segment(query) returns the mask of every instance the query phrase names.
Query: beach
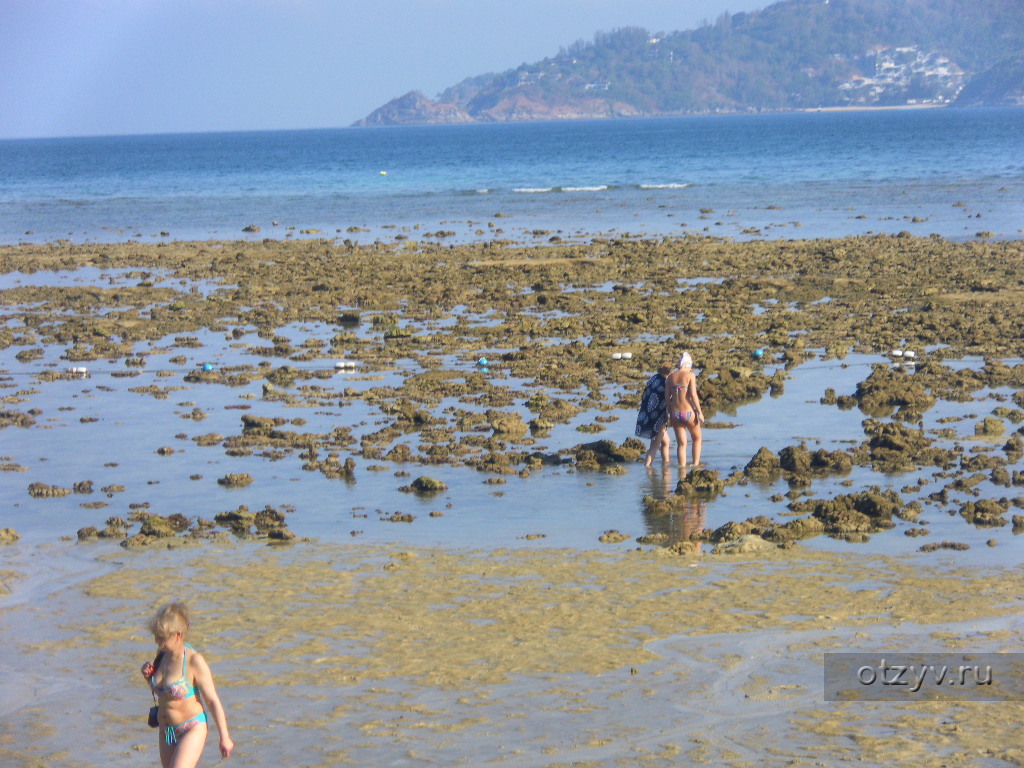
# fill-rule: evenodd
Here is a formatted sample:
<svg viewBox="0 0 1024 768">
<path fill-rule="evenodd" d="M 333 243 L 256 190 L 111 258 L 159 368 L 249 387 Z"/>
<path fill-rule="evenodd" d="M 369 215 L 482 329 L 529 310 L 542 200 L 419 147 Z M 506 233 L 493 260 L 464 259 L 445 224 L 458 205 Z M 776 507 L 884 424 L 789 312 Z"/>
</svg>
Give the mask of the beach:
<svg viewBox="0 0 1024 768">
<path fill-rule="evenodd" d="M 1022 704 L 920 700 L 902 704 L 821 701 L 822 654 L 852 648 L 1006 652 L 1020 648 L 1020 570 L 979 573 L 934 562 L 927 565 L 884 557 L 848 557 L 794 553 L 734 561 L 669 557 L 650 553 L 461 551 L 306 545 L 282 550 L 235 547 L 116 556 L 116 569 L 72 590 L 5 611 L 3 638 L 31 667 L 6 671 L 5 733 L 0 746 L 6 765 L 153 764 L 156 737 L 143 725 L 146 697 L 135 667 L 153 649 L 139 618 L 164 600 L 188 596 L 196 609 L 194 640 L 214 667 L 238 747 L 234 759 L 253 765 L 480 764 L 511 765 L 818 765 L 822 764 L 1019 765 L 1022 757 L 1015 731 Z M 31 690 L 35 699 L 11 710 L 10 698 Z M 13 636 L 12 621 L 31 625 L 28 636 Z"/>
<path fill-rule="evenodd" d="M 747 243 L 699 236 L 655 239 L 597 236 L 576 244 L 497 241 L 455 246 L 410 240 L 363 245 L 327 240 L 3 245 L 4 523 L 18 534 L 0 549 L 5 728 L 0 753 L 9 765 L 153 764 L 156 739 L 143 722 L 149 699 L 137 670 L 154 652 L 144 621 L 164 601 L 186 598 L 196 613 L 193 642 L 212 663 L 241 759 L 252 764 L 761 765 L 1020 765 L 1019 701 L 825 701 L 822 685 L 824 654 L 840 651 L 1010 653 L 1020 648 L 1021 364 L 1021 244 L 898 235 Z M 673 466 L 642 469 L 643 444 L 630 436 L 642 385 L 661 361 L 690 349 L 708 422 L 704 468 L 690 475 Z"/>
</svg>

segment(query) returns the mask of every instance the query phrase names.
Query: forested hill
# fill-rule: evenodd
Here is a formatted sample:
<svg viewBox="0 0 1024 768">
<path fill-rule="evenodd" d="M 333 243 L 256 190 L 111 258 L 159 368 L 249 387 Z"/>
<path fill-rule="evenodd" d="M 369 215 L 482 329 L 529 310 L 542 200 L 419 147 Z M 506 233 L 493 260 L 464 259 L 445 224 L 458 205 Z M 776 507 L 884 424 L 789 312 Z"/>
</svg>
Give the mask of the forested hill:
<svg viewBox="0 0 1024 768">
<path fill-rule="evenodd" d="M 470 77 L 430 100 L 414 91 L 386 105 L 357 124 L 499 121 L 918 104 L 951 104 L 973 78 L 1024 52 L 1024 0 L 783 0 L 758 12 L 723 14 L 713 22 L 689 31 L 654 32 L 634 27 L 597 34 L 592 42 L 577 42 L 552 57 L 500 73 Z M 1002 103 L 1016 103 L 1004 95 Z"/>
</svg>

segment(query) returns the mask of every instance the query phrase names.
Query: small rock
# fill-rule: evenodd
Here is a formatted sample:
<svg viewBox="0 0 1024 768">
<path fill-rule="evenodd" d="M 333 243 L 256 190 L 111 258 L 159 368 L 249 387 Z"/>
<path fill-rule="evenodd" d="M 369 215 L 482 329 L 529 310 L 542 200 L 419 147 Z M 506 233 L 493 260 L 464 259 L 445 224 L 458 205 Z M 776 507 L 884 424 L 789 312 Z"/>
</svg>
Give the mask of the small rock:
<svg viewBox="0 0 1024 768">
<path fill-rule="evenodd" d="M 441 481 L 427 476 L 420 476 L 413 481 L 410 488 L 417 493 L 432 493 L 441 492 L 447 490 L 448 486 Z"/>
<path fill-rule="evenodd" d="M 1005 425 L 1000 419 L 993 417 L 987 417 L 976 424 L 974 430 L 976 436 L 995 437 L 1002 436 L 1005 432 Z"/>
<path fill-rule="evenodd" d="M 776 550 L 777 546 L 766 541 L 756 534 L 747 534 L 736 539 L 720 543 L 712 550 L 712 554 L 738 555 L 743 554 L 754 554 L 767 552 Z"/>
<path fill-rule="evenodd" d="M 932 552 L 942 550 L 964 551 L 969 549 L 969 545 L 959 542 L 954 542 L 944 541 L 924 545 L 917 551 L 924 552 Z"/>
<path fill-rule="evenodd" d="M 21 538 L 14 528 L 4 528 L 0 530 L 0 545 L 7 545 L 16 543 Z"/>
<path fill-rule="evenodd" d="M 282 527 L 278 527 L 270 530 L 267 535 L 269 540 L 274 543 L 284 543 L 294 541 L 296 538 L 295 534 L 286 528 Z"/>
<path fill-rule="evenodd" d="M 40 482 L 35 482 L 29 485 L 28 490 L 29 494 L 34 498 L 52 498 L 68 496 L 72 493 L 71 489 L 56 487 L 58 486 L 50 486 Z"/>
<path fill-rule="evenodd" d="M 725 482 L 716 470 L 706 469 L 695 469 L 684 478 L 679 481 L 675 490 L 676 494 L 686 497 L 712 498 L 718 496 L 725 487 Z"/>
<path fill-rule="evenodd" d="M 227 474 L 217 480 L 218 484 L 225 487 L 233 487 L 237 488 L 249 486 L 253 481 L 253 477 L 246 473 Z"/>
</svg>

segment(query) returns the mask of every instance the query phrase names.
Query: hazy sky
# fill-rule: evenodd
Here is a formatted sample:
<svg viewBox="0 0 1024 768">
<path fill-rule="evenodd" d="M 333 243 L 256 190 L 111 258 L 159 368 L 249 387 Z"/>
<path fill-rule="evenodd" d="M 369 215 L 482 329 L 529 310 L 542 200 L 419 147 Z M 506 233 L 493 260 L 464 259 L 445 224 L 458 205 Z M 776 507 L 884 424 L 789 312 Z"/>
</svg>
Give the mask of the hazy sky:
<svg viewBox="0 0 1024 768">
<path fill-rule="evenodd" d="M 349 125 L 390 99 L 415 89 L 431 97 L 466 77 L 503 70 L 557 54 L 560 47 L 623 26 L 642 26 L 653 32 L 693 28 L 722 14 L 764 8 L 769 0 L 0 0 L 0 138 L 263 129 L 339 127 Z"/>
</svg>

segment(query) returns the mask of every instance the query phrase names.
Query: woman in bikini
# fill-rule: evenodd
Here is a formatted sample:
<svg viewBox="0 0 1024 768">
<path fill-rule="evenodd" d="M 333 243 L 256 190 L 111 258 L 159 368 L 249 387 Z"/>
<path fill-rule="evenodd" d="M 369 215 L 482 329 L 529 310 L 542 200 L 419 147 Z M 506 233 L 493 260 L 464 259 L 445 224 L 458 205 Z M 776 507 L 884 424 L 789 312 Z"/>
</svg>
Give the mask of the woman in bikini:
<svg viewBox="0 0 1024 768">
<path fill-rule="evenodd" d="M 666 400 L 669 426 L 673 428 L 677 441 L 677 458 L 680 467 L 686 468 L 685 455 L 687 440 L 687 431 L 692 439 L 693 466 L 698 466 L 700 462 L 702 443 L 701 425 L 704 419 L 696 387 L 696 377 L 692 370 L 692 357 L 684 352 L 679 362 L 678 369 L 669 375 L 666 381 Z"/>
<path fill-rule="evenodd" d="M 163 768 L 194 768 L 199 761 L 208 732 L 207 709 L 216 724 L 220 738 L 220 752 L 223 759 L 230 755 L 234 745 L 229 735 L 224 711 L 216 692 L 211 671 L 203 657 L 185 642 L 189 627 L 188 608 L 182 603 L 171 603 L 160 609 L 148 624 L 159 650 L 155 662 L 146 662 L 141 671 L 157 697 L 159 706 L 158 727 L 160 757 Z"/>
</svg>

